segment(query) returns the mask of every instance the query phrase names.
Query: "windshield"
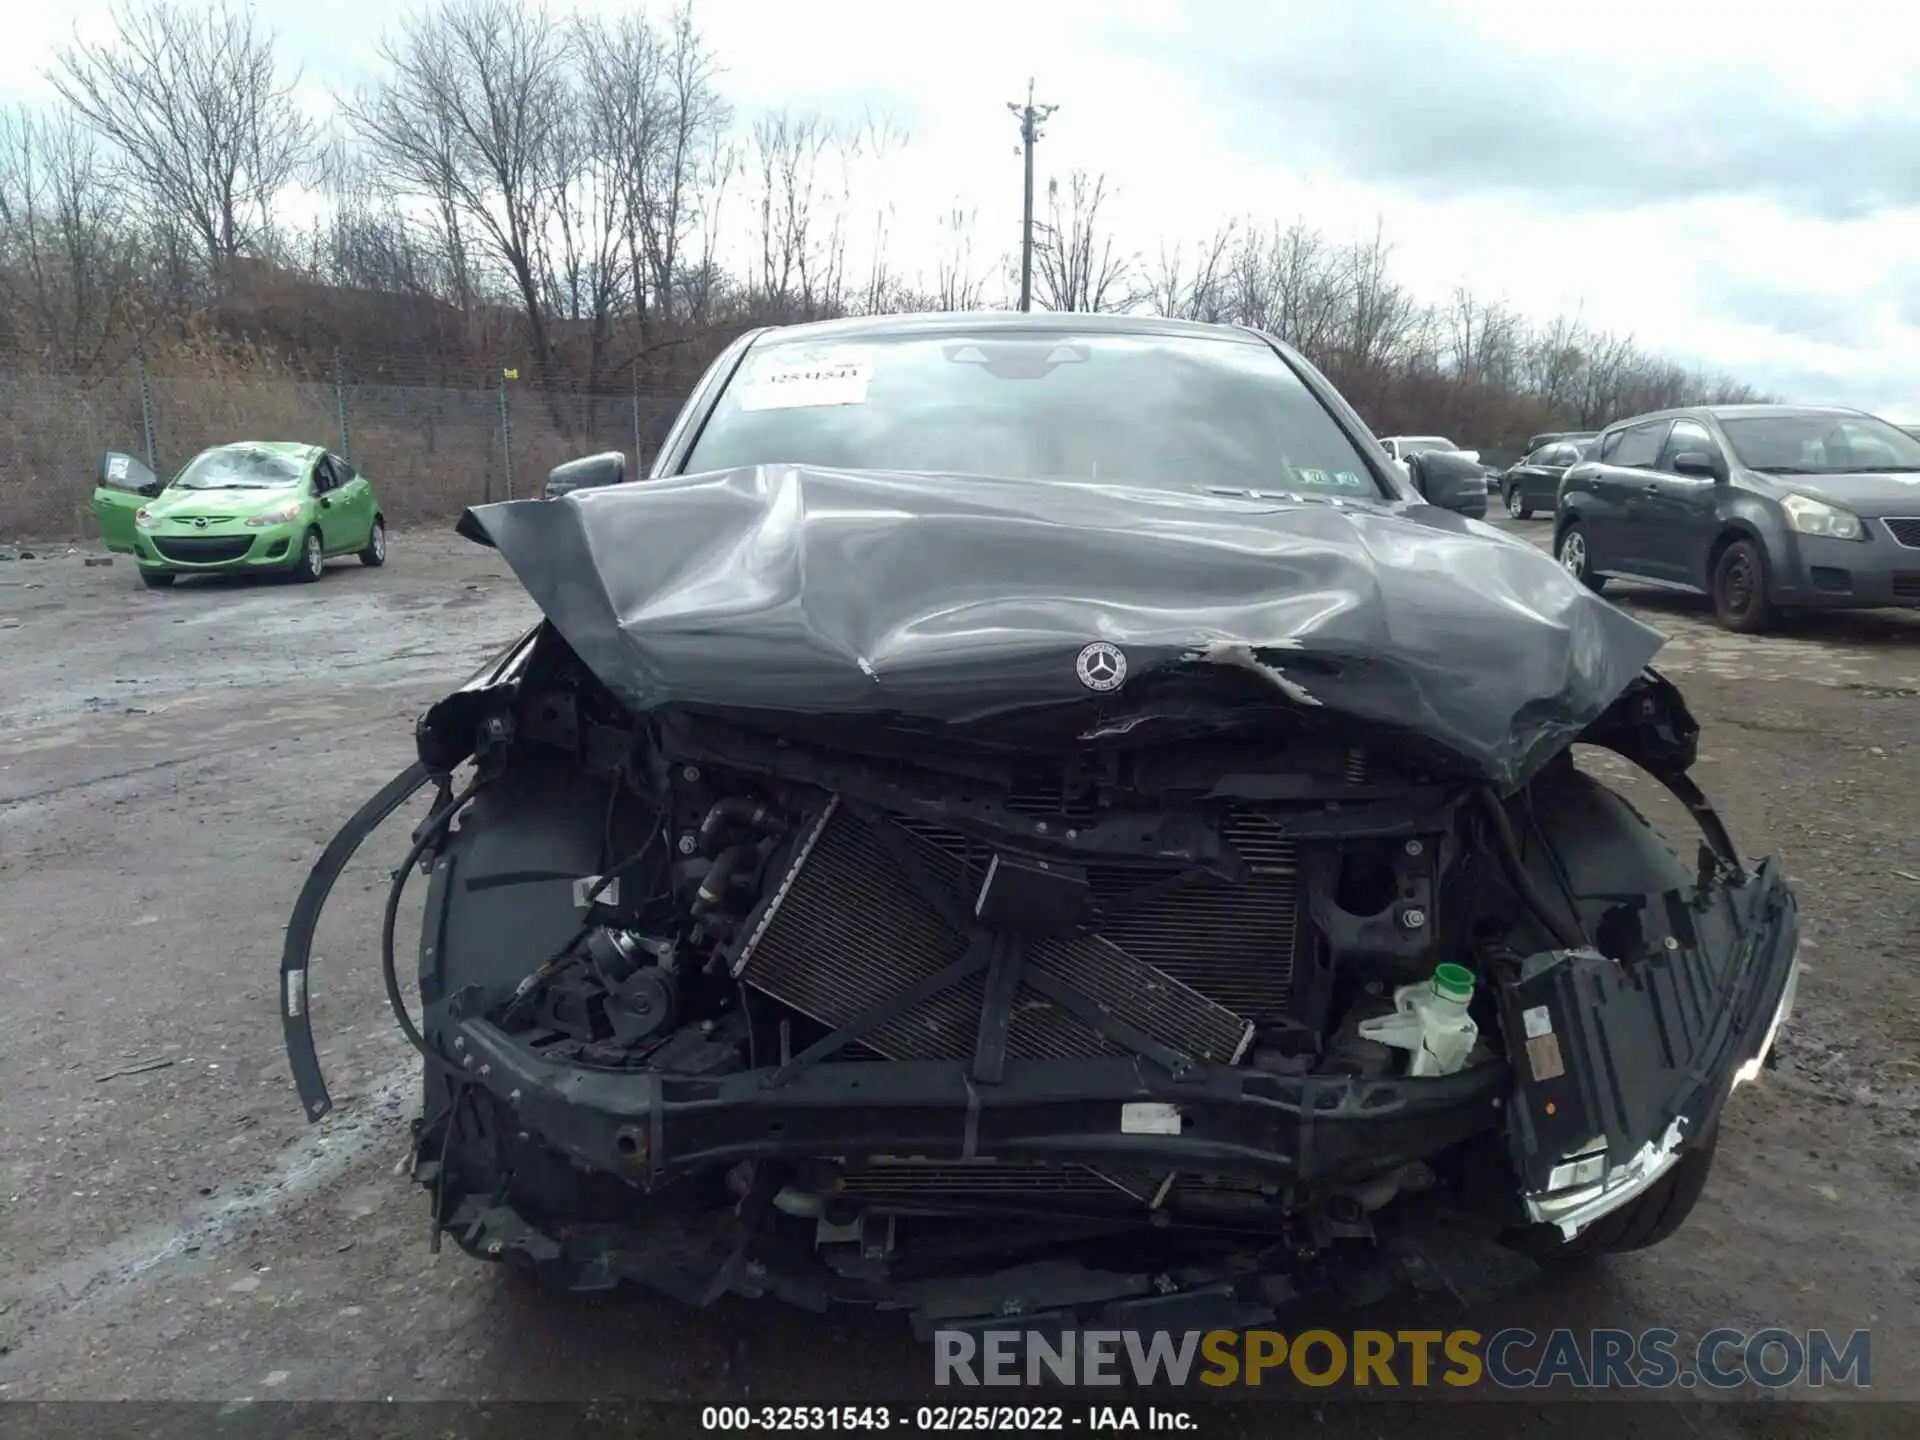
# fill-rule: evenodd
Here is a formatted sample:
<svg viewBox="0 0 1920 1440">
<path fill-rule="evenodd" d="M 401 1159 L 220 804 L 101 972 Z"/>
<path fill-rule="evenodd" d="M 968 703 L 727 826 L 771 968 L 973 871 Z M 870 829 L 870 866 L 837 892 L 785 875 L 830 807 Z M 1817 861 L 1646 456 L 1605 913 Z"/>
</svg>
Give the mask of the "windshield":
<svg viewBox="0 0 1920 1440">
<path fill-rule="evenodd" d="M 974 335 L 920 334 L 833 343 L 756 345 L 717 403 L 684 465 L 689 472 L 788 462 L 823 467 L 1096 482 L 1161 488 L 1341 494 L 1378 499 L 1382 493 L 1360 454 L 1295 372 L 1265 343 L 1183 336 L 1087 334 L 1065 330 L 1045 333 L 984 330 Z"/>
<path fill-rule="evenodd" d="M 1739 462 L 1752 470 L 1782 474 L 1828 474 L 1920 471 L 1920 441 L 1894 426 L 1869 415 L 1815 414 L 1746 417 L 1721 420 L 1721 426 Z"/>
<path fill-rule="evenodd" d="M 1435 452 L 1439 451 L 1450 452 L 1458 451 L 1459 447 L 1445 438 L 1420 437 L 1401 441 L 1402 452 L 1406 454 Z"/>
<path fill-rule="evenodd" d="M 254 446 L 224 446 L 204 451 L 187 465 L 172 482 L 169 488 L 191 490 L 248 489 L 282 488 L 305 480 L 310 464 L 304 455 Z"/>
</svg>

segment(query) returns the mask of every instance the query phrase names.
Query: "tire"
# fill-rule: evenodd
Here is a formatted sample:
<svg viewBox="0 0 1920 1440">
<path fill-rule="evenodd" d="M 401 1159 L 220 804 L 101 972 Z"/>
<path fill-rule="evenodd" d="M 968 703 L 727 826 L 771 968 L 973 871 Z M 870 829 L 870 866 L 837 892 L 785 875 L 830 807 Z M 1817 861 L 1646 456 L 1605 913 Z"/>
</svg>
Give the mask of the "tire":
<svg viewBox="0 0 1920 1440">
<path fill-rule="evenodd" d="M 1586 539 L 1583 528 L 1576 522 L 1571 522 L 1562 531 L 1556 543 L 1555 557 L 1566 571 L 1597 594 L 1605 589 L 1606 577 L 1591 572 Z"/>
<path fill-rule="evenodd" d="M 1684 1150 L 1675 1165 L 1649 1190 L 1630 1203 L 1592 1223 L 1569 1242 L 1544 1242 L 1533 1252 L 1536 1259 L 1556 1264 L 1582 1264 L 1610 1255 L 1650 1248 L 1670 1237 L 1685 1223 L 1703 1192 L 1712 1167 L 1717 1134 L 1701 1146 Z"/>
<path fill-rule="evenodd" d="M 142 568 L 138 573 L 143 584 L 148 588 L 163 589 L 172 587 L 177 577 L 174 572 L 159 571 Z"/>
<path fill-rule="evenodd" d="M 321 533 L 317 528 L 310 528 L 305 534 L 300 552 L 294 563 L 293 575 L 300 583 L 312 583 L 321 579 L 325 566 L 325 555 Z"/>
<path fill-rule="evenodd" d="M 387 539 L 384 518 L 376 516 L 370 531 L 368 543 L 357 555 L 363 565 L 370 568 L 377 568 L 385 563 L 387 552 Z"/>
<path fill-rule="evenodd" d="M 1514 520 L 1530 520 L 1535 512 L 1527 503 L 1520 487 L 1516 484 L 1509 484 L 1506 489 L 1505 502 L 1507 513 Z"/>
<path fill-rule="evenodd" d="M 1754 542 L 1740 538 L 1725 547 L 1714 566 L 1711 595 L 1717 621 L 1724 628 L 1737 633 L 1754 634 L 1769 630 L 1777 623 L 1778 614 L 1768 594 L 1767 572 L 1763 557 Z"/>
</svg>

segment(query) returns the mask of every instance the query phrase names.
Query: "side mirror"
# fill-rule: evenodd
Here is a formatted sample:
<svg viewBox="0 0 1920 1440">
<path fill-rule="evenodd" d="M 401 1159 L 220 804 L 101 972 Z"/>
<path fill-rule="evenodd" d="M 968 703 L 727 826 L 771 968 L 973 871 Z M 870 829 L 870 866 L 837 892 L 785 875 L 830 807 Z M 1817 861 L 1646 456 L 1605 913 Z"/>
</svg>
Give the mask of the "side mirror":
<svg viewBox="0 0 1920 1440">
<path fill-rule="evenodd" d="M 1464 458 L 1462 452 L 1426 451 L 1411 455 L 1406 462 L 1415 490 L 1432 505 L 1471 518 L 1485 518 L 1488 504 L 1488 486 L 1485 471 L 1476 461 Z"/>
<path fill-rule="evenodd" d="M 148 466 L 128 453 L 108 451 L 103 455 L 97 481 L 97 487 L 122 491 L 149 497 L 157 495 L 161 489 L 160 482 Z"/>
<path fill-rule="evenodd" d="M 1674 472 L 1683 475 L 1703 478 L 1718 479 L 1719 467 L 1713 456 L 1706 452 L 1690 451 L 1676 453 L 1673 462 Z"/>
<path fill-rule="evenodd" d="M 550 473 L 544 491 L 544 499 L 553 500 L 577 490 L 598 488 L 625 483 L 625 458 L 622 452 L 612 451 L 574 460 L 555 467 Z"/>
</svg>

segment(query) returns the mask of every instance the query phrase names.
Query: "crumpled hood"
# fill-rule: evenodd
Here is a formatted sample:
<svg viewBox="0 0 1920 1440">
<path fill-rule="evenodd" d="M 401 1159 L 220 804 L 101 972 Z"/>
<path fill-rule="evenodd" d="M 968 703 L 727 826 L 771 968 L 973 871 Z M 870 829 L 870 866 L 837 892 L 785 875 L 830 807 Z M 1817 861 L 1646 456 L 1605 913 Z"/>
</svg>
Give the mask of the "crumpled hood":
<svg viewBox="0 0 1920 1440">
<path fill-rule="evenodd" d="M 303 497 L 303 482 L 290 482 L 286 485 L 270 489 L 235 488 L 231 489 L 168 489 L 153 499 L 146 508 L 157 520 L 181 520 L 204 516 L 213 517 L 245 518 L 271 510 L 279 509 Z"/>
<path fill-rule="evenodd" d="M 1588 591 L 1539 550 L 1485 525 L 1427 506 L 1232 499 L 1136 488 L 767 465 L 475 507 L 459 523 L 462 535 L 497 547 L 556 630 L 609 689 L 637 711 L 672 702 L 817 714 L 885 714 L 963 724 L 1040 706 L 1096 701 L 1118 713 L 1138 677 L 1211 663 L 1246 667 L 1299 707 L 1419 734 L 1486 779 L 1513 786 L 1565 746 L 1641 672 L 1665 638 Z M 1080 663 L 1096 641 L 1118 650 L 1127 676 L 1114 689 L 1111 651 Z"/>
</svg>

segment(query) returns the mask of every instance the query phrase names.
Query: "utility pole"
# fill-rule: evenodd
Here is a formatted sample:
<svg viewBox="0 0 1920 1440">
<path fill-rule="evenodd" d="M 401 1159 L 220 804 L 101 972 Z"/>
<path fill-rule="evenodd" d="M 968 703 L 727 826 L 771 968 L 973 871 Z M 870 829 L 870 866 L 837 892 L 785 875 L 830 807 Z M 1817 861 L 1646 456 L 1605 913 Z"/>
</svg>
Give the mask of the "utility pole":
<svg viewBox="0 0 1920 1440">
<path fill-rule="evenodd" d="M 1034 82 L 1030 79 L 1027 99 L 1024 105 L 1017 102 L 1007 102 L 1009 110 L 1020 120 L 1022 143 L 1018 151 L 1024 158 L 1024 193 L 1021 268 L 1020 311 L 1031 311 L 1032 250 L 1033 246 L 1034 146 L 1041 133 L 1040 124 L 1058 109 L 1057 105 L 1035 105 L 1033 98 Z"/>
</svg>

